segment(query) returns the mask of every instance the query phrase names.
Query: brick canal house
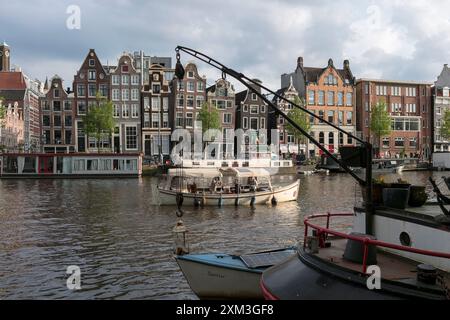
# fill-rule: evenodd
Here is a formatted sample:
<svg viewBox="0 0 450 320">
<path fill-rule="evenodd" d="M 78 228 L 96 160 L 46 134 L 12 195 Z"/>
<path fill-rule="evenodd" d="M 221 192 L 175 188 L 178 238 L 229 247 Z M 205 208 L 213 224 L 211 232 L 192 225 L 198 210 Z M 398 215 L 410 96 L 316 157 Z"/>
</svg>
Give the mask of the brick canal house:
<svg viewBox="0 0 450 320">
<path fill-rule="evenodd" d="M 152 158 L 160 160 L 165 156 L 170 155 L 170 142 L 171 128 L 169 118 L 169 109 L 173 109 L 170 105 L 171 90 L 170 85 L 172 78 L 173 71 L 171 67 L 170 61 L 166 61 L 162 64 L 151 64 L 148 69 L 149 75 L 147 84 L 144 85 L 142 92 L 142 111 L 143 117 L 142 124 L 142 135 L 144 143 L 142 150 L 146 158 Z M 170 76 L 169 80 L 166 75 Z"/>
<path fill-rule="evenodd" d="M 55 75 L 51 80 L 49 88 L 46 81 L 44 92 L 45 93 L 41 99 L 41 120 L 43 151 L 52 153 L 69 152 L 74 152 L 76 147 L 75 142 L 74 122 L 75 116 L 75 107 L 73 102 L 74 96 L 70 89 L 65 90 L 63 86 L 63 81 L 59 76 Z"/>
<path fill-rule="evenodd" d="M 450 69 L 446 63 L 432 88 L 432 102 L 433 106 L 432 119 L 432 123 L 435 125 L 432 125 L 433 151 L 436 152 L 446 152 L 450 151 L 450 141 L 446 139 L 441 136 L 440 129 L 442 125 L 442 119 L 445 114 L 445 110 L 449 110 L 450 106 Z"/>
<path fill-rule="evenodd" d="M 87 138 L 82 120 L 82 116 L 89 110 L 89 106 L 97 104 L 96 96 L 97 92 L 111 101 L 110 91 L 109 88 L 110 84 L 110 80 L 107 68 L 102 65 L 94 49 L 90 49 L 86 57 L 77 73 L 74 77 L 73 86 L 76 117 L 76 132 L 77 152 L 84 152 L 88 150 L 93 151 L 97 151 L 98 143 L 95 138 L 91 137 Z M 109 138 L 99 142 L 102 148 L 111 148 L 112 144 L 111 138 Z"/>
<path fill-rule="evenodd" d="M 236 94 L 235 102 L 236 106 L 236 129 L 242 129 L 246 132 L 245 137 L 245 144 L 241 146 L 240 151 L 237 145 L 235 151 L 239 154 L 245 153 L 246 158 L 250 157 L 252 158 L 259 157 L 261 153 L 267 153 L 268 149 L 269 135 L 268 129 L 269 115 L 268 105 L 251 90 L 247 89 Z M 259 93 L 261 93 L 261 88 L 253 84 L 249 85 Z M 263 83 L 257 79 L 252 79 L 259 83 Z"/>
<path fill-rule="evenodd" d="M 220 123 L 220 127 L 222 131 L 222 140 L 219 146 L 220 154 L 220 158 L 226 159 L 230 159 L 234 158 L 234 139 L 231 138 L 234 133 L 236 116 L 235 105 L 235 90 L 233 85 L 225 79 L 221 78 L 215 82 L 215 84 L 207 88 L 207 99 L 209 108 L 215 108 L 219 111 Z M 227 133 L 229 138 L 227 140 Z"/>
<path fill-rule="evenodd" d="M 141 148 L 141 73 L 135 69 L 133 58 L 129 53 L 123 53 L 119 59 L 116 67 L 109 67 L 109 74 L 111 93 L 111 98 L 113 105 L 113 116 L 116 122 L 116 127 L 113 134 L 112 147 L 115 153 L 125 153 L 138 152 Z"/>
<path fill-rule="evenodd" d="M 371 115 L 370 111 L 377 102 L 384 101 L 392 118 L 392 131 L 390 135 L 382 138 L 381 145 L 381 150 L 377 156 L 386 157 L 384 158 L 404 156 L 411 157 L 419 157 L 426 161 L 430 158 L 432 149 L 431 132 L 432 127 L 431 122 L 431 83 L 417 82 L 386 80 L 359 79 L 357 82 L 357 97 L 356 101 L 357 109 L 357 129 L 365 140 L 372 140 L 376 149 L 379 142 L 373 140 L 373 135 L 370 131 L 370 127 Z"/>
<path fill-rule="evenodd" d="M 346 131 L 355 134 L 356 130 L 355 123 L 355 80 L 351 71 L 349 61 L 345 60 L 343 65 L 343 69 L 337 69 L 334 65 L 333 60 L 329 59 L 328 64 L 325 68 L 307 67 L 303 66 L 303 58 L 299 57 L 297 61 L 297 68 L 293 73 L 281 75 L 282 87 L 287 87 L 292 76 L 292 82 L 299 95 L 305 99 L 308 110 L 313 112 L 320 117 L 329 121 L 340 127 Z M 314 137 L 331 152 L 337 153 L 340 145 L 354 145 L 355 141 L 311 116 L 311 132 Z M 309 142 L 308 149 L 311 156 L 317 156 L 322 154 L 322 151 Z"/>
<path fill-rule="evenodd" d="M 299 142 L 297 138 L 289 132 L 286 128 L 286 120 L 280 115 L 273 118 L 275 122 L 269 125 L 271 128 L 275 128 L 279 131 L 279 136 L 280 154 L 284 156 L 289 153 L 297 154 L 300 153 L 306 154 L 306 145 L 300 145 L 300 151 L 299 148 Z M 294 78 L 290 77 L 290 81 L 288 86 L 278 90 L 277 93 L 283 97 L 291 101 L 294 101 L 295 97 L 299 96 L 298 92 L 295 88 L 293 84 L 293 79 Z M 272 102 L 276 104 L 283 113 L 288 114 L 293 108 L 292 104 L 280 99 L 274 99 Z"/>
<path fill-rule="evenodd" d="M 199 112 L 203 104 L 206 100 L 206 77 L 199 75 L 197 67 L 194 63 L 190 62 L 184 66 L 185 72 L 184 78 L 181 80 L 176 77 L 174 77 L 171 83 L 171 93 L 169 105 L 172 106 L 169 110 L 169 125 L 173 130 L 180 129 L 187 129 L 191 134 L 191 144 L 194 144 L 194 130 L 201 130 L 201 124 L 198 120 Z M 185 159 L 193 155 L 184 154 Z M 172 146 L 176 143 L 172 141 Z M 201 155 L 195 155 L 199 157 Z"/>
</svg>

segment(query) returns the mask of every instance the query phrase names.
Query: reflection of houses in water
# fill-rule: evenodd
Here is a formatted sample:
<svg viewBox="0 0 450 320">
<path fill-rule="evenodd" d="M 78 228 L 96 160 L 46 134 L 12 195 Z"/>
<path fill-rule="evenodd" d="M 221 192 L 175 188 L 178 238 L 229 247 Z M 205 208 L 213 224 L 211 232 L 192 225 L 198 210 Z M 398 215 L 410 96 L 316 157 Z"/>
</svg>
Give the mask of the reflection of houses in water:
<svg viewBox="0 0 450 320">
<path fill-rule="evenodd" d="M 28 177 L 38 177 L 47 176 L 51 177 L 90 176 L 139 176 L 142 172 L 142 158 L 141 154 L 85 154 L 73 153 L 69 154 L 57 153 L 52 154 L 48 153 L 37 154 L 17 153 L 0 154 L 0 177 L 15 177 L 19 176 Z"/>
<path fill-rule="evenodd" d="M 16 101 L 13 106 L 10 102 L 5 108 L 5 118 L 1 120 L 0 127 L 0 146 L 3 150 L 8 151 L 13 151 L 18 149 L 23 144 L 24 140 L 24 131 L 23 113 L 19 109 L 18 104 Z"/>
</svg>

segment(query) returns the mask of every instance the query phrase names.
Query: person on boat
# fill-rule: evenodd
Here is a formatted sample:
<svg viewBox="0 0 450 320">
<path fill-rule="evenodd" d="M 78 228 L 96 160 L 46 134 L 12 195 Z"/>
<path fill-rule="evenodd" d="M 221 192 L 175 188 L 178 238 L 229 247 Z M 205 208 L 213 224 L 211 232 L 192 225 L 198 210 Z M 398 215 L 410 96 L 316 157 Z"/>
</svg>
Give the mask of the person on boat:
<svg viewBox="0 0 450 320">
<path fill-rule="evenodd" d="M 254 192 L 257 190 L 257 184 L 258 186 L 257 177 L 249 177 L 248 182 L 250 186 L 250 190 Z"/>
</svg>

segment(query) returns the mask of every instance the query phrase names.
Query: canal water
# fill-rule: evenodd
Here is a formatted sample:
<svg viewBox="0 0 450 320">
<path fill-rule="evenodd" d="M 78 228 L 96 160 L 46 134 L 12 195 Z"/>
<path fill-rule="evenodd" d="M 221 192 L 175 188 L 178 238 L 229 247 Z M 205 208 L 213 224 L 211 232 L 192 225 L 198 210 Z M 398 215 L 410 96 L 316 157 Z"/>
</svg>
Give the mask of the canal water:
<svg viewBox="0 0 450 320">
<path fill-rule="evenodd" d="M 60 179 L 0 180 L 0 299 L 196 299 L 171 255 L 173 248 L 173 236 L 171 231 L 176 222 L 175 207 L 158 207 L 157 177 L 134 179 Z M 309 176 L 301 176 L 301 187 L 298 202 L 284 203 L 274 207 L 259 206 L 253 209 L 248 207 L 232 207 L 195 209 L 186 207 L 183 219 L 189 230 L 190 248 L 192 252 L 210 252 L 243 253 L 294 245 L 303 237 L 303 218 L 308 214 L 330 211 L 339 212 L 348 212 L 361 201 L 361 194 L 358 186 L 350 176 L 342 174 L 328 176 L 317 174 Z M 66 288 L 67 266 L 78 265 L 81 271 L 81 290 L 73 291 Z M 412 183 L 426 184 L 429 172 L 418 173 L 403 173 L 401 177 Z M 351 221 L 338 221 L 338 227 L 346 229 L 351 225 Z M 277 177 L 283 184 L 294 177 Z M 397 175 L 386 175 L 386 180 L 396 181 Z M 437 178 L 443 175 L 439 172 L 432 174 Z"/>
</svg>

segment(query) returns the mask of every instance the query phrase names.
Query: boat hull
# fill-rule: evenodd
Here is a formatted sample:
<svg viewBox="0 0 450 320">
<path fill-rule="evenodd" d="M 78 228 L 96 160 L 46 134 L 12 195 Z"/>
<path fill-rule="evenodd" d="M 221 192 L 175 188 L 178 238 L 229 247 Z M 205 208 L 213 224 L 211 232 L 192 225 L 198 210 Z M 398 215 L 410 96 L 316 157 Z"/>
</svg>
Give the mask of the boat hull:
<svg viewBox="0 0 450 320">
<path fill-rule="evenodd" d="M 181 256 L 176 258 L 178 264 L 189 284 L 193 292 L 201 299 L 263 299 L 263 295 L 259 285 L 262 272 L 262 270 L 241 270 L 233 268 L 216 266 L 197 261 L 191 260 Z"/>
<path fill-rule="evenodd" d="M 297 180 L 296 182 L 283 187 L 276 188 L 272 191 L 251 192 L 238 194 L 205 194 L 207 195 L 188 193 L 183 193 L 183 201 L 182 205 L 189 206 L 196 206 L 200 205 L 207 206 L 222 206 L 241 205 L 245 206 L 271 204 L 274 197 L 277 203 L 279 203 L 297 200 L 299 190 L 300 180 Z M 176 191 L 159 188 L 160 202 L 161 205 L 176 205 L 177 203 L 176 199 L 177 193 Z"/>
</svg>

